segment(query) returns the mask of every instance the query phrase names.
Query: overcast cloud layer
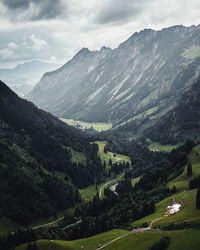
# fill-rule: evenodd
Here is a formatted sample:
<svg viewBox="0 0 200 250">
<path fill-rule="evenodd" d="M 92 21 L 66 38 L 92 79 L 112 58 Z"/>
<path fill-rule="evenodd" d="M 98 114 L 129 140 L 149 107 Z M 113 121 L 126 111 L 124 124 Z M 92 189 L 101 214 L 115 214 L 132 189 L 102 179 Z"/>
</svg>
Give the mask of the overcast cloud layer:
<svg viewBox="0 0 200 250">
<path fill-rule="evenodd" d="M 70 59 L 75 53 L 83 47 L 87 47 L 91 50 L 99 49 L 103 46 L 116 47 L 135 32 L 146 28 L 159 29 L 175 25 L 183 25 L 188 26 L 200 24 L 200 0 L 176 0 L 172 1 L 164 0 L 86 0 L 82 1 L 78 0 L 0 0 L 0 67 L 13 66 L 20 62 L 28 61 L 38 59 L 45 61 L 60 63 L 64 63 Z"/>
</svg>

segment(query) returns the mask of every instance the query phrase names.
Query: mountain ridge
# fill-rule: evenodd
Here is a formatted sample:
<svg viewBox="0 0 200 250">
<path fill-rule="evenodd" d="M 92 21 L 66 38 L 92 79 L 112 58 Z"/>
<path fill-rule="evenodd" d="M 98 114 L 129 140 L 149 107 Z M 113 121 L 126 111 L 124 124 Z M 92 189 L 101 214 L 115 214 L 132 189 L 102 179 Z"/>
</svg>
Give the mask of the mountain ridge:
<svg viewBox="0 0 200 250">
<path fill-rule="evenodd" d="M 100 180 L 103 174 L 103 169 L 100 160 L 97 155 L 97 148 L 89 143 L 89 139 L 82 131 L 67 125 L 49 113 L 39 109 L 32 103 L 20 98 L 10 89 L 4 83 L 0 81 L 0 214 L 22 225 L 26 225 L 32 221 L 42 217 L 54 216 L 59 211 L 70 207 L 81 200 L 80 195 L 77 188 L 82 188 L 94 183 L 97 176 Z M 69 147 L 85 155 L 86 160 L 85 164 L 72 162 L 72 154 Z M 56 173 L 62 173 L 61 176 Z"/>
<path fill-rule="evenodd" d="M 68 62 L 62 68 L 62 72 L 51 72 L 51 75 L 45 75 L 27 97 L 38 105 L 59 117 L 63 117 L 77 119 L 92 122 L 111 122 L 115 124 L 125 121 L 137 114 L 148 110 L 155 107 L 159 107 L 160 116 L 176 105 L 179 96 L 187 90 L 195 81 L 198 78 L 200 66 L 199 59 L 200 54 L 189 58 L 194 49 L 199 49 L 200 45 L 199 32 L 200 26 L 193 26 L 189 27 L 179 26 L 175 26 L 157 31 L 148 29 L 135 33 L 128 39 L 122 43 L 116 48 L 101 56 L 101 52 L 91 52 L 87 49 L 80 51 Z M 83 51 L 85 51 L 86 55 L 80 56 Z M 80 55 L 78 62 L 76 55 Z"/>
</svg>

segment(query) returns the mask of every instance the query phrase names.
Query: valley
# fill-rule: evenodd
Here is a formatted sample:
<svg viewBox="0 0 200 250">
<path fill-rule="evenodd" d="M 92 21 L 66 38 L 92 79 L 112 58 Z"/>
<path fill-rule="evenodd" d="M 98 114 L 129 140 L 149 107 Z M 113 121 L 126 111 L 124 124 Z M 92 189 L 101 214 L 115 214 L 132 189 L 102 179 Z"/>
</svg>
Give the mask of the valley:
<svg viewBox="0 0 200 250">
<path fill-rule="evenodd" d="M 81 50 L 83 35 L 78 39 L 80 43 L 76 48 L 68 50 L 68 46 L 73 43 L 69 33 L 61 34 L 59 30 L 65 26 L 61 26 L 55 34 L 47 41 L 34 34 L 24 37 L 22 43 L 6 42 L 6 49 L 0 51 L 0 60 L 6 55 L 14 56 L 17 64 L 15 68 L 0 69 L 0 76 L 8 82 L 0 81 L 0 250 L 60 250 L 97 249 L 180 250 L 199 250 L 200 216 L 200 73 L 200 25 L 187 27 L 179 25 L 154 30 L 150 28 L 139 31 L 135 30 L 114 47 L 103 46 L 99 49 L 101 38 L 95 46 L 94 37 L 86 45 L 91 45 L 92 50 L 84 46 Z M 15 54 L 23 50 L 41 54 L 41 59 L 29 61 L 24 57 L 22 65 Z M 31 8 L 39 3 L 30 0 L 23 8 L 26 17 L 26 8 Z M 43 9 L 50 1 L 44 1 L 36 13 L 43 15 Z M 51 12 L 42 18 L 45 23 L 53 14 L 60 16 L 55 8 L 55 13 Z M 16 7 L 3 1 L 4 12 Z M 83 31 L 88 24 L 77 14 L 76 20 L 81 19 Z M 97 32 L 103 23 L 89 27 Z M 65 45 L 61 50 L 56 47 L 56 40 Z M 32 11 L 31 22 L 35 22 L 38 18 Z M 62 6 L 61 1 L 55 1 L 55 6 Z M 57 64 L 57 57 L 61 59 L 63 65 Z M 51 48 L 52 55 L 45 53 Z M 69 11 L 77 8 L 76 3 Z M 61 15 L 57 26 L 62 23 Z M 114 18 L 110 23 L 110 28 L 114 23 Z M 35 79 L 39 82 L 33 87 Z M 20 11 L 20 5 L 16 12 Z"/>
<path fill-rule="evenodd" d="M 75 120 L 71 119 L 59 118 L 64 122 L 65 122 L 69 125 L 71 125 L 77 128 L 79 128 L 83 130 L 91 130 L 89 129 L 94 128 L 92 129 L 99 132 L 104 131 L 105 131 L 112 128 L 112 124 L 110 123 L 92 123 L 80 121 Z"/>
</svg>

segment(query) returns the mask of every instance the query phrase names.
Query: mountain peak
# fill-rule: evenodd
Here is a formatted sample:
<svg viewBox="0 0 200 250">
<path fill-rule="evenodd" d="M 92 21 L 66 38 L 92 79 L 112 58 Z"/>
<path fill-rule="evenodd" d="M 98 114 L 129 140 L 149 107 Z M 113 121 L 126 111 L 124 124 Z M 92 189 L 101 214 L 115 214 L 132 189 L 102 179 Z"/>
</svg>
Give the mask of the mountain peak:
<svg viewBox="0 0 200 250">
<path fill-rule="evenodd" d="M 75 59 L 75 57 L 84 56 L 90 54 L 91 52 L 89 49 L 84 47 L 85 48 L 83 48 L 79 51 L 77 53 L 74 57 Z"/>
</svg>

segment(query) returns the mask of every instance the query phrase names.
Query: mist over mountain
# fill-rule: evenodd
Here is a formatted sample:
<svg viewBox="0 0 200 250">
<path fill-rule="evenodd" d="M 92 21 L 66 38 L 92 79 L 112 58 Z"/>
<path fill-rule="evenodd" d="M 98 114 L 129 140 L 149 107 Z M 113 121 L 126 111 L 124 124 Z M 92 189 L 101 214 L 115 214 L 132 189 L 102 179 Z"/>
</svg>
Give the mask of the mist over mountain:
<svg viewBox="0 0 200 250">
<path fill-rule="evenodd" d="M 0 69 L 0 79 L 8 84 L 18 95 L 22 97 L 30 91 L 39 80 L 45 72 L 49 71 L 54 70 L 60 66 L 59 64 L 47 63 L 46 63 L 39 61 L 30 61 L 32 62 L 27 62 L 22 64 L 18 64 L 15 68 L 7 69 Z"/>
<path fill-rule="evenodd" d="M 59 117 L 74 118 L 86 121 L 100 121 L 111 122 L 114 124 L 119 124 L 127 121 L 133 117 L 144 112 L 149 112 L 151 118 L 156 114 L 156 120 L 170 109 L 174 107 L 183 93 L 195 82 L 199 75 L 200 63 L 200 26 L 193 26 L 189 27 L 179 26 L 174 26 L 160 31 L 156 31 L 149 29 L 134 33 L 129 39 L 122 43 L 115 49 L 103 48 L 99 51 L 91 51 L 85 48 L 75 55 L 72 59 L 59 69 L 45 74 L 40 81 L 26 97 L 31 100 L 37 105 Z"/>
</svg>

